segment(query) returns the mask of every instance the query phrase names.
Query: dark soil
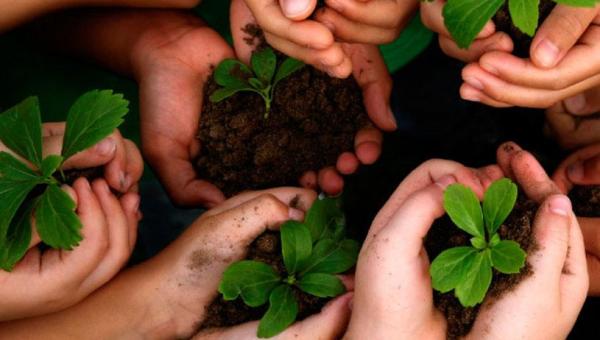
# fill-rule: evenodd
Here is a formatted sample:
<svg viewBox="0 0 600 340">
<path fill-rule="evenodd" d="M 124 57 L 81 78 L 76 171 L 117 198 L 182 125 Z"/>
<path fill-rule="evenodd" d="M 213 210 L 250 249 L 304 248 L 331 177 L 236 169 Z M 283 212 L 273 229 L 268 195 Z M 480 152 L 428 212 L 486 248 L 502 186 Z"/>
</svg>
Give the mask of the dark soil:
<svg viewBox="0 0 600 340">
<path fill-rule="evenodd" d="M 569 196 L 572 201 L 574 211 L 577 216 L 584 217 L 600 217 L 600 186 L 576 186 L 570 191 Z"/>
<path fill-rule="evenodd" d="M 519 196 L 516 206 L 498 232 L 503 240 L 513 240 L 519 243 L 526 252 L 530 253 L 536 249 L 535 240 L 532 233 L 533 224 L 538 205 L 534 202 Z M 434 291 L 434 302 L 437 308 L 444 313 L 448 321 L 448 339 L 454 339 L 468 334 L 479 312 L 479 306 L 468 308 L 463 307 L 455 296 L 453 291 L 444 294 Z M 469 245 L 471 236 L 456 227 L 446 215 L 435 222 L 425 240 L 425 248 L 431 261 L 442 251 L 453 247 Z M 487 297 L 497 298 L 510 291 L 523 279 L 532 274 L 531 267 L 527 264 L 520 274 L 512 275 L 501 274 L 494 269 L 492 282 Z"/>
<path fill-rule="evenodd" d="M 309 65 L 277 84 L 269 117 L 264 119 L 265 107 L 263 99 L 255 93 L 241 92 L 219 103 L 213 103 L 207 98 L 219 87 L 211 77 L 205 87 L 204 103 L 198 135 L 201 142 L 202 151 L 197 163 L 198 176 L 213 183 L 228 196 L 247 190 L 297 184 L 298 179 L 304 172 L 335 165 L 339 154 L 353 149 L 355 133 L 370 124 L 363 102 L 361 90 L 353 78 L 335 79 Z"/>
<path fill-rule="evenodd" d="M 525 58 L 529 56 L 530 46 L 533 38 L 521 32 L 517 27 L 513 25 L 508 8 L 508 1 L 497 13 L 494 17 L 493 20 L 496 26 L 496 30 L 508 33 L 514 43 L 514 49 L 513 54 L 519 57 Z M 541 24 L 551 12 L 555 5 L 554 1 L 546 0 L 541 0 L 539 6 L 539 24 Z"/>
<path fill-rule="evenodd" d="M 229 327 L 247 322 L 261 319 L 268 308 L 268 303 L 258 308 L 252 308 L 244 304 L 241 298 L 231 301 L 225 301 L 220 294 L 211 304 L 207 309 L 206 317 L 199 329 L 205 329 L 223 327 Z M 279 232 L 266 231 L 251 244 L 248 255 L 246 259 L 264 262 L 270 265 L 283 277 L 287 277 L 281 253 L 280 239 Z M 309 295 L 294 287 L 294 291 L 298 302 L 298 315 L 297 320 L 301 320 L 320 311 L 328 300 Z"/>
<path fill-rule="evenodd" d="M 65 171 L 65 183 L 72 185 L 74 181 L 81 177 L 87 178 L 90 182 L 94 180 L 99 178 L 103 178 L 104 174 L 104 167 L 94 167 L 94 168 L 71 170 Z"/>
</svg>

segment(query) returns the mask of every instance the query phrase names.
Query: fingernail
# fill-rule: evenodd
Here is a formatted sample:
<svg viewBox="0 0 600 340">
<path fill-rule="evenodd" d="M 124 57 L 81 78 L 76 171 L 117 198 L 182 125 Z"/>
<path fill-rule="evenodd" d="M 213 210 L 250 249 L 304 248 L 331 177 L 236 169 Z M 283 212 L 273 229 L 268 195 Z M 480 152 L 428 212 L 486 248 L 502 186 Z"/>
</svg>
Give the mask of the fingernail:
<svg viewBox="0 0 600 340">
<path fill-rule="evenodd" d="M 391 125 L 392 123 L 394 130 L 397 129 L 397 122 L 394 113 L 392 109 L 388 107 L 388 119 Z"/>
<path fill-rule="evenodd" d="M 461 98 L 464 98 L 462 99 L 474 102 L 480 102 L 479 93 L 477 90 L 469 89 L 464 89 L 461 93 Z"/>
<path fill-rule="evenodd" d="M 579 161 L 575 163 L 574 163 L 569 166 L 568 165 L 567 172 L 568 176 L 571 181 L 577 182 L 581 181 L 584 177 L 584 167 L 583 162 Z"/>
<path fill-rule="evenodd" d="M 304 212 L 298 209 L 290 207 L 288 210 L 288 215 L 291 220 L 299 221 L 303 221 L 304 217 Z"/>
<path fill-rule="evenodd" d="M 557 46 L 548 39 L 545 39 L 540 42 L 535 51 L 535 57 L 540 65 L 540 66 L 548 68 L 554 66 L 558 58 L 559 52 L 560 52 Z"/>
<path fill-rule="evenodd" d="M 289 17 L 298 16 L 296 15 L 302 14 L 307 10 L 310 4 L 310 0 L 283 0 L 282 3 L 282 9 L 285 15 Z"/>
<path fill-rule="evenodd" d="M 114 153 L 116 149 L 116 144 L 114 140 L 110 138 L 108 138 L 101 141 L 98 145 L 97 143 L 96 149 L 97 153 L 102 156 L 106 156 L 110 155 Z"/>
<path fill-rule="evenodd" d="M 435 184 L 444 190 L 450 185 L 456 183 L 457 181 L 455 177 L 451 175 L 446 175 L 436 180 Z"/>
<path fill-rule="evenodd" d="M 548 202 L 550 211 L 558 215 L 564 216 L 568 216 L 572 209 L 571 203 L 567 196 L 561 195 L 555 195 L 550 197 Z"/>
<path fill-rule="evenodd" d="M 138 214 L 139 214 L 140 200 L 140 196 L 138 195 L 137 194 L 133 200 L 132 207 L 132 209 Z"/>
<path fill-rule="evenodd" d="M 586 106 L 586 98 L 584 94 L 579 94 L 572 97 L 570 97 L 564 100 L 564 103 L 566 108 L 569 113 L 579 113 L 583 111 Z"/>
<path fill-rule="evenodd" d="M 490 64 L 485 62 L 481 62 L 480 64 L 483 69 L 489 73 L 493 74 L 494 75 L 499 76 L 499 73 L 496 67 Z"/>
<path fill-rule="evenodd" d="M 474 77 L 468 77 L 464 78 L 464 81 L 471 86 L 479 90 L 483 90 L 484 88 L 483 83 L 478 79 Z"/>
</svg>

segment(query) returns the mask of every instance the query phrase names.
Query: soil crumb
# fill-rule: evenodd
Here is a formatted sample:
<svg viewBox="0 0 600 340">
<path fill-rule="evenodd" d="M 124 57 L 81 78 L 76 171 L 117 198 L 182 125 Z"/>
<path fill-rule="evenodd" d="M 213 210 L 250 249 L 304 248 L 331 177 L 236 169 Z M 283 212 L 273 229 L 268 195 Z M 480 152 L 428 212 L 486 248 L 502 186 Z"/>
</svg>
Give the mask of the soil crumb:
<svg viewBox="0 0 600 340">
<path fill-rule="evenodd" d="M 569 196 L 573 205 L 573 209 L 576 215 L 580 217 L 590 217 L 588 218 L 600 217 L 600 186 L 576 186 L 570 191 Z"/>
</svg>

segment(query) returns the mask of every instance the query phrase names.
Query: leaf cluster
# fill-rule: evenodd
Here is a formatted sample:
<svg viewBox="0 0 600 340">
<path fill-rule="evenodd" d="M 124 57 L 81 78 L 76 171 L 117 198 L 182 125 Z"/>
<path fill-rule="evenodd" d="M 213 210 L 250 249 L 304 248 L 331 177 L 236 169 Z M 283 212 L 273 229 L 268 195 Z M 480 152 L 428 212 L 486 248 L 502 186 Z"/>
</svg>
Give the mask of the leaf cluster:
<svg viewBox="0 0 600 340">
<path fill-rule="evenodd" d="M 234 263 L 224 272 L 219 291 L 226 301 L 234 300 L 241 296 L 245 304 L 251 307 L 259 307 L 269 301 L 269 307 L 259 324 L 257 335 L 262 338 L 272 337 L 280 333 L 295 321 L 298 311 L 298 303 L 294 294 L 294 287 L 312 295 L 323 298 L 332 298 L 345 292 L 345 287 L 335 274 L 342 273 L 355 266 L 360 246 L 356 241 L 345 238 L 345 219 L 337 199 L 324 198 L 316 201 L 307 213 L 304 222 L 288 221 L 281 226 L 281 244 L 283 259 L 287 275 L 281 276 L 270 266 L 262 262 L 246 260 Z"/>
<path fill-rule="evenodd" d="M 267 118 L 270 112 L 273 95 L 276 86 L 279 82 L 305 66 L 302 62 L 292 58 L 286 58 L 278 67 L 276 53 L 268 47 L 261 50 L 254 52 L 251 58 L 251 68 L 236 59 L 225 59 L 215 68 L 214 76 L 216 83 L 222 87 L 214 92 L 210 97 L 211 102 L 219 102 L 233 95 L 238 92 L 245 91 L 257 93 L 262 97 L 265 103 L 265 113 L 264 117 Z"/>
<path fill-rule="evenodd" d="M 532 37 L 535 33 L 539 24 L 539 6 L 540 0 L 448 0 L 443 10 L 443 15 L 446 27 L 459 47 L 465 49 L 469 48 L 472 43 L 488 21 L 492 19 L 497 12 L 508 2 L 508 8 L 513 24 L 522 32 Z M 594 7 L 600 0 L 552 0 L 559 4 L 577 7 Z"/>
<path fill-rule="evenodd" d="M 509 179 L 504 178 L 495 182 L 489 187 L 484 196 L 483 206 L 479 201 L 476 195 L 468 188 L 460 184 L 455 184 L 448 187 L 444 194 L 444 207 L 453 222 L 457 227 L 471 235 L 471 246 L 457 247 L 445 250 L 434 259 L 430 268 L 433 288 L 443 293 L 453 290 L 462 305 L 466 307 L 471 307 L 483 302 L 492 280 L 492 268 L 504 274 L 518 274 L 525 264 L 526 254 L 517 242 L 509 240 L 502 240 L 497 231 L 512 211 L 517 200 L 518 190 L 516 185 Z"/>
<path fill-rule="evenodd" d="M 82 238 L 80 231 L 82 224 L 75 212 L 76 204 L 60 187 L 62 175 L 61 165 L 72 156 L 94 145 L 112 133 L 123 121 L 123 117 L 128 111 L 128 102 L 120 95 L 108 90 L 94 90 L 83 95 L 75 102 L 68 112 L 61 155 L 43 156 L 42 139 L 42 125 L 39 101 L 37 97 L 30 97 L 0 115 L 0 139 L 6 147 L 21 158 L 18 158 L 7 152 L 0 152 L 0 241 L 0 268 L 6 271 L 11 271 L 16 263 L 25 255 L 31 240 L 31 215 L 35 218 L 36 229 L 43 242 L 50 247 L 69 250 L 78 245 Z"/>
</svg>

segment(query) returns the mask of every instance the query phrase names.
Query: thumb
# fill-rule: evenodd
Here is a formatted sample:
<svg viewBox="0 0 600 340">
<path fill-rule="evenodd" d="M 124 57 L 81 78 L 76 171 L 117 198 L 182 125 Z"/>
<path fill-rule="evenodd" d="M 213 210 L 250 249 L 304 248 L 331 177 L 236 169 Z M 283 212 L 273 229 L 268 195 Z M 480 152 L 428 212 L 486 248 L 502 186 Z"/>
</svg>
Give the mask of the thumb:
<svg viewBox="0 0 600 340">
<path fill-rule="evenodd" d="M 588 115 L 596 113 L 600 111 L 600 87 L 596 87 L 584 92 L 568 98 L 564 100 L 564 107 L 570 114 L 579 116 L 580 115 Z"/>
<path fill-rule="evenodd" d="M 280 5 L 283 13 L 288 19 L 299 21 L 308 18 L 314 11 L 316 6 L 317 0 L 279 0 Z"/>
<path fill-rule="evenodd" d="M 536 34 L 532 43 L 530 53 L 533 63 L 537 66 L 543 68 L 551 68 L 557 65 L 576 43 L 596 16 L 597 10 L 594 8 L 586 8 L 557 5 L 546 19 Z"/>
</svg>

